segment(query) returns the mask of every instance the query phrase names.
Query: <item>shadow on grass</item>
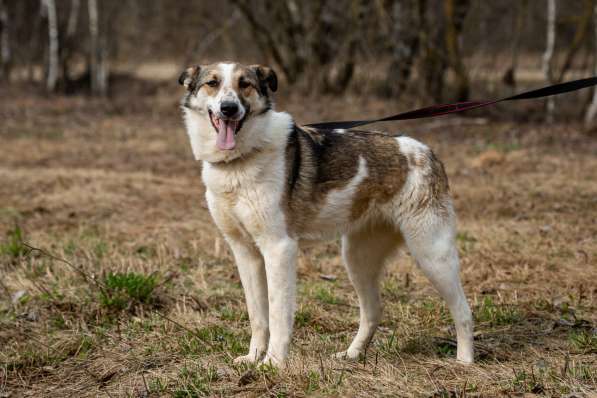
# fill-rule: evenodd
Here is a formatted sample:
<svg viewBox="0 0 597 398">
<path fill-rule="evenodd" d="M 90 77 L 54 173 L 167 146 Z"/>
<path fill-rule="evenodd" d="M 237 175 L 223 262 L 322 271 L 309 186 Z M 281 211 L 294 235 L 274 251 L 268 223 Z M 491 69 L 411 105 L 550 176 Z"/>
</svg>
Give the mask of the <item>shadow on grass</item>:
<svg viewBox="0 0 597 398">
<path fill-rule="evenodd" d="M 542 303 L 527 305 L 496 304 L 491 297 L 486 297 L 473 311 L 475 322 L 475 360 L 479 363 L 496 363 L 513 360 L 534 348 L 544 352 L 556 350 L 565 354 L 588 354 L 597 353 L 597 336 L 594 332 L 596 325 L 576 315 L 573 309 L 565 306 L 559 307 Z M 432 331 L 426 330 L 404 339 L 394 333 L 388 337 L 378 340 L 376 345 L 380 352 L 389 356 L 414 355 L 442 358 L 455 358 L 457 346 L 454 325 L 450 322 L 448 336 L 438 336 Z"/>
</svg>

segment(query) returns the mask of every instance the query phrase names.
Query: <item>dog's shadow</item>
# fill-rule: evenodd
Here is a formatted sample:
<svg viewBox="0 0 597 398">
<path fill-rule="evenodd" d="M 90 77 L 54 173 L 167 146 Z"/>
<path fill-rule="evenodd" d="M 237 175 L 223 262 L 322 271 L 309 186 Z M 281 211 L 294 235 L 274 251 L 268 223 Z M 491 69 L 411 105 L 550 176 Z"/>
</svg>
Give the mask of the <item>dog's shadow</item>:
<svg viewBox="0 0 597 398">
<path fill-rule="evenodd" d="M 591 336 L 597 326 L 590 321 L 576 316 L 571 308 L 557 308 L 553 307 L 540 310 L 520 308 L 512 305 L 494 305 L 486 302 L 474 309 L 475 319 L 475 362 L 480 363 L 500 363 L 514 360 L 527 353 L 533 352 L 533 356 L 542 351 L 581 352 L 594 349 Z M 387 350 L 392 344 L 393 337 L 387 338 L 377 344 L 378 349 L 388 352 L 394 351 L 394 355 L 434 355 L 440 358 L 451 358 L 455 356 L 457 347 L 454 328 L 450 326 L 447 337 L 434 334 L 418 334 L 394 345 L 393 350 Z"/>
</svg>

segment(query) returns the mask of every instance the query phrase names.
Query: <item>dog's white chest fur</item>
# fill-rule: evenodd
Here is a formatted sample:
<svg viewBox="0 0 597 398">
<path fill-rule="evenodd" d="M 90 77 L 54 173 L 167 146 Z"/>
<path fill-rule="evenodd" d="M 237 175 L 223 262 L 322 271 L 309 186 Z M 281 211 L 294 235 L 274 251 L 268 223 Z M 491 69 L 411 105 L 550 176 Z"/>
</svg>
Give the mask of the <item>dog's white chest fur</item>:
<svg viewBox="0 0 597 398">
<path fill-rule="evenodd" d="M 284 192 L 285 172 L 285 147 L 287 138 L 292 121 L 289 115 L 282 113 L 276 113 L 259 127 L 263 128 L 259 141 L 266 144 L 257 151 L 250 154 L 244 159 L 239 159 L 230 163 L 215 164 L 204 161 L 203 165 L 202 178 L 207 189 L 206 196 L 211 214 L 218 213 L 221 221 L 219 226 L 230 231 L 234 230 L 247 232 L 253 237 L 265 233 L 264 228 L 285 228 L 283 211 L 281 205 L 281 200 Z M 250 126 L 252 130 L 258 126 Z"/>
<path fill-rule="evenodd" d="M 204 163 L 202 176 L 207 189 L 206 195 L 210 211 L 227 211 L 226 222 L 235 224 L 226 227 L 236 227 L 248 232 L 252 235 L 261 233 L 265 225 L 269 225 L 272 221 L 268 221 L 282 213 L 280 206 L 281 198 L 283 193 L 284 169 L 283 153 L 277 153 L 273 151 L 267 154 L 260 153 L 246 165 L 231 166 L 233 165 L 220 166 Z"/>
</svg>

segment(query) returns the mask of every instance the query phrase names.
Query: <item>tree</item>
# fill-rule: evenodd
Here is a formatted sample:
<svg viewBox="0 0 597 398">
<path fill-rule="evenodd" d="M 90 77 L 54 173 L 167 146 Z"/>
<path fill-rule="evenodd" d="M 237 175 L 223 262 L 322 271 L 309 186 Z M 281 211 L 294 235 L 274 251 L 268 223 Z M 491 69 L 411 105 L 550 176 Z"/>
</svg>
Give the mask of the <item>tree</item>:
<svg viewBox="0 0 597 398">
<path fill-rule="evenodd" d="M 391 59 L 387 74 L 387 82 L 385 94 L 395 97 L 401 94 L 405 89 L 410 78 L 413 64 L 416 57 L 419 51 L 420 27 L 421 21 L 424 17 L 424 13 L 426 4 L 426 0 L 393 0 L 390 6 L 391 24 Z"/>
<path fill-rule="evenodd" d="M 231 0 L 245 17 L 259 50 L 268 61 L 275 64 L 288 83 L 292 84 L 304 77 L 321 91 L 339 92 L 343 90 L 352 77 L 365 0 L 355 0 L 332 2 L 324 0 L 320 1 L 270 0 L 257 1 L 241 0 Z M 277 21 L 265 25 L 263 21 Z"/>
<path fill-rule="evenodd" d="M 438 102 L 443 102 L 446 70 L 452 69 L 455 77 L 456 99 L 462 101 L 468 99 L 469 89 L 468 73 L 462 59 L 460 42 L 466 17 L 470 8 L 470 0 L 446 0 L 440 3 L 441 7 L 437 7 L 437 2 L 428 5 L 424 19 L 420 25 L 422 52 L 421 66 L 423 81 L 422 85 L 426 93 Z"/>
<path fill-rule="evenodd" d="M 554 83 L 554 80 L 552 64 L 554 52 L 556 35 L 556 4 L 555 0 L 547 0 L 547 22 L 546 43 L 546 47 L 542 59 L 542 70 L 546 80 L 550 83 Z M 549 124 L 553 122 L 553 114 L 555 106 L 554 97 L 549 97 L 547 100 L 547 105 L 546 120 Z"/>
<path fill-rule="evenodd" d="M 100 35 L 99 29 L 100 25 L 97 0 L 88 0 L 89 27 L 90 37 L 90 67 L 91 93 L 103 96 L 107 94 L 108 86 L 108 78 L 109 74 L 107 62 L 106 34 Z"/>
<path fill-rule="evenodd" d="M 518 65 L 519 52 L 522 32 L 528 9 L 528 0 L 522 0 L 518 1 L 518 7 L 513 17 L 514 21 L 513 28 L 513 36 L 511 48 L 511 65 L 504 74 L 503 79 L 502 79 L 505 84 L 512 87 L 516 87 L 516 73 Z"/>
<path fill-rule="evenodd" d="M 71 80 L 70 71 L 70 61 L 76 51 L 77 43 L 77 36 L 76 36 L 80 11 L 80 0 L 71 0 L 70 5 L 68 19 L 66 28 L 66 32 L 63 36 L 60 58 L 61 58 L 62 76 L 67 87 Z"/>
<path fill-rule="evenodd" d="M 9 80 L 12 63 L 12 55 L 10 39 L 10 28 L 7 8 L 3 0 L 0 0 L 0 79 Z"/>
<path fill-rule="evenodd" d="M 49 93 L 55 91 L 58 78 L 59 56 L 58 19 L 57 18 L 56 5 L 54 0 L 42 0 L 48 22 L 48 59 L 46 79 L 46 89 Z"/>
<path fill-rule="evenodd" d="M 469 82 L 467 70 L 462 60 L 460 44 L 463 25 L 470 6 L 470 0 L 444 0 L 444 13 L 446 22 L 445 45 L 449 67 L 453 70 L 455 76 L 456 98 L 459 101 L 466 101 L 469 96 Z"/>
<path fill-rule="evenodd" d="M 594 0 L 584 0 L 583 5 L 584 10 L 578 21 L 573 39 L 571 43 L 568 47 L 568 51 L 565 57 L 565 60 L 555 80 L 556 83 L 562 82 L 566 74 L 570 69 L 573 63 L 575 56 L 582 46 L 588 35 L 590 29 L 592 17 Z"/>
<path fill-rule="evenodd" d="M 597 115 L 597 88 L 594 88 L 591 102 L 585 114 L 585 118 L 584 122 L 586 127 L 590 127 L 594 122 Z M 597 3 L 595 3 L 593 11 L 593 18 L 594 50 L 594 54 L 597 54 Z M 597 56 L 594 56 L 593 63 L 593 75 L 597 77 Z"/>
</svg>

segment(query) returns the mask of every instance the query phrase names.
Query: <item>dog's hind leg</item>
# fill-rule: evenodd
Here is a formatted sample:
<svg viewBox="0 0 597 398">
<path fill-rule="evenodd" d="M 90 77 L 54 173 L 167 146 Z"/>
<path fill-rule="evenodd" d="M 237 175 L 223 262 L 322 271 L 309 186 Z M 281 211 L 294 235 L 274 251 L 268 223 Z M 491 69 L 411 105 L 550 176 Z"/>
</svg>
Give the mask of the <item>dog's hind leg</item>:
<svg viewBox="0 0 597 398">
<path fill-rule="evenodd" d="M 358 331 L 354 339 L 346 351 L 335 354 L 337 358 L 357 359 L 365 350 L 372 338 L 380 321 L 382 311 L 380 299 L 379 285 L 384 263 L 387 259 L 400 245 L 402 240 L 400 234 L 388 226 L 370 226 L 344 235 L 342 239 L 342 255 L 351 281 L 358 295 L 360 311 L 360 321 Z"/>
<path fill-rule="evenodd" d="M 457 359 L 465 363 L 473 363 L 473 324 L 472 315 L 462 287 L 459 275 L 459 260 L 455 240 L 454 216 L 450 215 L 442 216 L 438 215 L 427 209 L 423 214 L 413 220 L 409 220 L 402 225 L 403 235 L 409 249 L 422 271 L 430 280 L 441 296 L 445 300 L 455 322 L 457 338 Z"/>
</svg>

